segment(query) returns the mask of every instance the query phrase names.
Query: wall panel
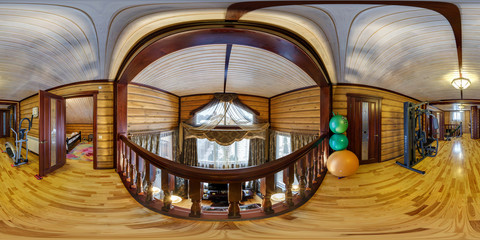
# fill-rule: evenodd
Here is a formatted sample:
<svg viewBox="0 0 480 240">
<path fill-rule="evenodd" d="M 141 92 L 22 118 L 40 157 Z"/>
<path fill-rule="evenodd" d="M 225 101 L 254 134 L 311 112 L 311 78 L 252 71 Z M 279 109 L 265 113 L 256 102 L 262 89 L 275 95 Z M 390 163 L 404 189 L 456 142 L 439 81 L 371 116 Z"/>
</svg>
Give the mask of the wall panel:
<svg viewBox="0 0 480 240">
<path fill-rule="evenodd" d="M 93 124 L 85 123 L 86 124 L 76 123 L 67 123 L 66 126 L 66 133 L 68 138 L 73 132 L 77 132 L 77 133 L 81 131 L 82 135 L 82 139 L 88 139 L 88 135 L 93 134 Z"/>
<path fill-rule="evenodd" d="M 397 94 L 379 89 L 360 86 L 341 86 L 333 86 L 333 110 L 335 114 L 339 114 L 347 116 L 347 93 L 351 93 L 360 94 L 378 97 L 382 97 L 381 140 L 381 161 L 384 161 L 403 156 L 403 138 L 404 140 L 403 131 L 403 103 L 407 101 L 411 102 L 418 103 L 416 100 Z"/>
<path fill-rule="evenodd" d="M 178 126 L 178 113 L 179 99 L 177 96 L 142 86 L 134 85 L 130 84 L 128 87 L 127 126 L 129 132 L 167 130 L 174 128 Z"/>
<path fill-rule="evenodd" d="M 273 97 L 270 102 L 271 106 L 270 115 L 271 128 L 275 130 L 289 132 L 299 132 L 317 134 L 320 130 L 320 87 L 312 87 L 314 88 L 303 89 Z"/>
</svg>

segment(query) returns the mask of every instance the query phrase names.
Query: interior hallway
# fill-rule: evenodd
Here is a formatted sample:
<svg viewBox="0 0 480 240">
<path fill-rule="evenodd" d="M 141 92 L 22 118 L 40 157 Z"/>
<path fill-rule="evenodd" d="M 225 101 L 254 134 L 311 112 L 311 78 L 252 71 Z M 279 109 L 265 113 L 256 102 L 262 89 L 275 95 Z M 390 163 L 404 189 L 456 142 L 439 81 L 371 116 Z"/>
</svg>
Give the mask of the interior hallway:
<svg viewBox="0 0 480 240">
<path fill-rule="evenodd" d="M 31 153 L 31 163 L 13 169 L 7 154 L 0 153 L 0 239 L 45 238 L 139 239 L 145 237 L 171 239 L 323 239 L 343 238 L 358 239 L 480 239 L 480 204 L 478 180 L 480 176 L 480 140 L 470 140 L 469 134 L 461 139 L 441 143 L 441 150 L 436 158 L 426 159 L 415 167 L 427 172 L 424 176 L 402 168 L 391 161 L 377 164 L 361 165 L 356 175 L 340 180 L 328 174 L 318 192 L 308 203 L 288 214 L 267 219 L 238 222 L 201 222 L 171 218 L 150 211 L 135 201 L 126 190 L 114 170 L 93 170 L 91 161 L 70 161 L 62 168 L 40 181 L 32 176 L 38 172 L 38 157 Z M 5 139 L 0 139 L 0 148 L 4 150 Z"/>
</svg>

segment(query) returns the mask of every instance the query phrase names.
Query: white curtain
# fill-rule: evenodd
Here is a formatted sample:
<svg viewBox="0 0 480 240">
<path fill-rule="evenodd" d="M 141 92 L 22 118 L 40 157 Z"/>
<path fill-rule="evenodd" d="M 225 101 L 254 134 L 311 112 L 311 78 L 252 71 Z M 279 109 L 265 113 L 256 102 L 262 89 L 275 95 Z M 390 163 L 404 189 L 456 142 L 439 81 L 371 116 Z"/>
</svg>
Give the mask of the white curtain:
<svg viewBox="0 0 480 240">
<path fill-rule="evenodd" d="M 249 153 L 249 139 L 244 139 L 240 141 L 234 143 L 228 146 L 224 146 L 220 145 L 213 141 L 210 141 L 206 139 L 197 139 L 198 167 L 209 168 L 223 169 L 236 168 L 242 168 L 248 166 Z"/>
</svg>

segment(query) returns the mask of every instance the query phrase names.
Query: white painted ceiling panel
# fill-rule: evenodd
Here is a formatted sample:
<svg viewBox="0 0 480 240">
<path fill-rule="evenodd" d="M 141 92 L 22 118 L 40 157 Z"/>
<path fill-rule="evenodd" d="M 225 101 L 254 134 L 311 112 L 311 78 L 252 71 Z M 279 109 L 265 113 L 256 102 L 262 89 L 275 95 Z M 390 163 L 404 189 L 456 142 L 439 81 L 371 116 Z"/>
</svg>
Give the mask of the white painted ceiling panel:
<svg viewBox="0 0 480 240">
<path fill-rule="evenodd" d="M 295 89 L 316 85 L 315 81 L 299 67 L 288 60 L 274 53 L 262 49 L 240 45 L 233 45 L 229 64 L 227 80 L 226 91 L 244 94 L 248 94 L 266 97 L 270 97 Z"/>
<path fill-rule="evenodd" d="M 1 4 L 0 9 L 0 96 L 5 99 L 18 100 L 38 92 L 39 88 L 43 90 L 57 86 L 79 81 L 90 80 L 99 78 L 98 51 L 96 33 L 92 22 L 85 14 L 72 8 L 56 6 L 36 5 L 21 5 Z"/>
<path fill-rule="evenodd" d="M 186 48 L 167 55 L 159 59 L 148 66 L 137 75 L 133 80 L 133 82 L 150 85 L 170 92 L 180 96 L 190 95 L 194 94 L 219 92 L 223 91 L 225 61 L 226 51 L 226 44 L 216 44 L 214 45 L 208 45 Z"/>
</svg>

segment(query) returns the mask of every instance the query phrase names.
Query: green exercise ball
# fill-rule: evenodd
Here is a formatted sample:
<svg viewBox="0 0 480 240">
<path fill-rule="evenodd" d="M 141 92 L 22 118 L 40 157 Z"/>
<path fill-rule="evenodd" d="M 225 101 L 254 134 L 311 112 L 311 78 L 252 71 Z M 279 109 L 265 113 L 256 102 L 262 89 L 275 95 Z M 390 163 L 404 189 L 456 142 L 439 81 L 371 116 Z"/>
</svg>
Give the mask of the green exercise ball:
<svg viewBox="0 0 480 240">
<path fill-rule="evenodd" d="M 346 149 L 348 145 L 348 141 L 347 137 L 343 134 L 335 134 L 330 138 L 329 143 L 330 146 L 333 150 L 338 151 Z"/>
<path fill-rule="evenodd" d="M 334 115 L 336 116 L 332 117 L 329 123 L 330 128 L 333 133 L 335 133 L 339 134 L 343 133 L 347 130 L 348 126 L 348 123 L 347 118 L 341 115 Z"/>
</svg>

